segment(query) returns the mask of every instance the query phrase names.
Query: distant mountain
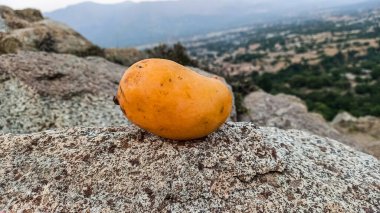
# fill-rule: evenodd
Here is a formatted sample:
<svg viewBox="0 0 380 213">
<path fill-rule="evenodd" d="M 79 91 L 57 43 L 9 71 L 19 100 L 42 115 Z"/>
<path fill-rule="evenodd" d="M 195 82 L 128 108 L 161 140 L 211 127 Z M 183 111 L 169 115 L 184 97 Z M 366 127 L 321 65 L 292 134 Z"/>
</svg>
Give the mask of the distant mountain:
<svg viewBox="0 0 380 213">
<path fill-rule="evenodd" d="M 243 26 L 251 24 L 276 20 L 286 17 L 293 16 L 299 13 L 314 10 L 360 2 L 362 0 L 339 0 L 335 1 L 325 0 L 296 0 L 292 1 L 272 0 L 188 0 L 147 2 L 135 3 L 131 2 L 127 2 L 115 4 L 99 4 L 91 2 L 87 2 L 75 5 L 45 14 L 49 18 L 66 23 L 82 34 L 93 42 L 104 47 L 121 47 L 141 45 L 159 42 L 165 42 L 180 38 Z"/>
</svg>

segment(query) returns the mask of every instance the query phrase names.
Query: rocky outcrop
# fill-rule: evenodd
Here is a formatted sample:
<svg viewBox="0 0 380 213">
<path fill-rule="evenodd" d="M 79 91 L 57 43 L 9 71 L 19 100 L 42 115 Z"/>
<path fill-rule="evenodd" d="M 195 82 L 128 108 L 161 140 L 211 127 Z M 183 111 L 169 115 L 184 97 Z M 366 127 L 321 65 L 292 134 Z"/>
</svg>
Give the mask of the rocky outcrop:
<svg viewBox="0 0 380 213">
<path fill-rule="evenodd" d="M 302 100 L 294 96 L 281 94 L 274 96 L 261 91 L 250 93 L 244 100 L 244 106 L 248 109 L 247 118 L 245 119 L 253 122 L 260 126 L 265 126 L 276 127 L 282 129 L 295 129 L 302 130 L 325 137 L 328 137 L 339 141 L 354 147 L 360 150 L 364 149 L 352 139 L 342 134 L 331 126 L 320 114 L 308 112 L 307 106 L 305 104 Z"/>
<path fill-rule="evenodd" d="M 364 147 L 367 152 L 375 156 L 380 159 L 380 119 L 372 116 L 368 116 L 357 118 L 353 116 L 346 112 L 344 112 L 337 115 L 332 122 L 332 124 L 336 129 L 345 134 L 353 138 L 363 147 Z"/>
<path fill-rule="evenodd" d="M 250 123 L 227 123 L 221 129 L 205 138 L 199 140 L 179 142 L 159 138 L 131 125 L 114 128 L 71 128 L 24 135 L 15 135 L 9 134 L 0 136 L 0 177 L 0 211 L 57 212 L 224 212 L 378 212 L 380 204 L 380 163 L 374 157 L 354 150 L 336 141 L 296 130 L 286 131 L 273 128 L 259 128 Z"/>
<path fill-rule="evenodd" d="M 45 51 L 63 53 L 71 53 L 81 55 L 81 54 L 85 55 L 90 52 L 97 48 L 90 42 L 78 33 L 65 25 L 48 19 L 44 19 L 40 11 L 32 9 L 18 10 L 12 10 L 10 7 L 0 6 L 0 53 L 14 53 L 20 50 L 37 51 Z"/>
</svg>

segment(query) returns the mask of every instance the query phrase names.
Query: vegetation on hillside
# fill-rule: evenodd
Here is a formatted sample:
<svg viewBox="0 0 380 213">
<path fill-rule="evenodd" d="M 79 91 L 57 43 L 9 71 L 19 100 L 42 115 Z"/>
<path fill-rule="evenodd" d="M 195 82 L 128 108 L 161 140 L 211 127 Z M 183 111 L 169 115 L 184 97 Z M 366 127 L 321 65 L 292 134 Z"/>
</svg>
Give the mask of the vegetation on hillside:
<svg viewBox="0 0 380 213">
<path fill-rule="evenodd" d="M 180 43 L 177 43 L 171 46 L 164 44 L 159 45 L 150 49 L 145 50 L 149 58 L 157 58 L 168 59 L 176 62 L 185 66 L 190 66 L 197 67 L 198 63 L 188 55 L 188 54 L 185 47 Z"/>
<path fill-rule="evenodd" d="M 331 57 L 325 57 L 319 65 L 297 64 L 291 66 L 277 73 L 268 73 L 260 74 L 256 72 L 246 75 L 241 75 L 230 77 L 229 80 L 234 87 L 236 93 L 245 95 L 258 88 L 262 89 L 273 94 L 284 93 L 298 96 L 305 101 L 311 111 L 319 112 L 328 120 L 333 119 L 336 114 L 342 111 L 346 111 L 356 116 L 362 116 L 369 115 L 380 116 L 380 49 L 371 49 L 368 55 L 355 58 L 354 54 L 346 54 L 339 53 L 335 56 Z M 351 80 L 348 80 L 348 75 Z"/>
<path fill-rule="evenodd" d="M 241 104 L 243 97 L 253 91 L 261 89 L 273 94 L 284 93 L 297 96 L 304 100 L 310 111 L 321 113 L 326 119 L 331 120 L 341 111 L 347 111 L 356 116 L 363 116 L 367 115 L 380 116 L 380 10 L 375 10 L 335 16 L 314 20 L 307 20 L 294 23 L 282 23 L 259 27 L 254 29 L 230 33 L 217 38 L 207 39 L 196 41 L 195 45 L 187 44 L 192 55 L 200 60 L 201 65 L 208 65 L 210 70 L 225 76 L 234 89 L 237 100 L 238 113 L 243 113 L 247 110 Z"/>
<path fill-rule="evenodd" d="M 198 67 L 197 61 L 191 58 L 188 53 L 185 47 L 181 43 L 177 43 L 173 45 L 161 44 L 154 47 L 143 50 L 139 50 L 132 48 L 127 48 L 119 49 L 115 48 L 111 49 L 105 49 L 105 57 L 109 60 L 122 65 L 129 66 L 141 60 L 148 58 L 159 58 L 171 60 L 186 66 Z"/>
</svg>

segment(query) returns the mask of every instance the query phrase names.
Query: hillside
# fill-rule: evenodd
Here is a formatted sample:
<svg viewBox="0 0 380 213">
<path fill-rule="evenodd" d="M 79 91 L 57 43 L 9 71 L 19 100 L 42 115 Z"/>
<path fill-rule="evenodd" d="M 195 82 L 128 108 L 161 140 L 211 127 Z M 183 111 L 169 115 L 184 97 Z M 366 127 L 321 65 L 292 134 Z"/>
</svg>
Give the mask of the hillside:
<svg viewBox="0 0 380 213">
<path fill-rule="evenodd" d="M 359 0 L 341 0 L 337 1 L 317 0 L 300 0 L 283 2 L 279 0 L 261 1 L 263 0 L 206 0 L 190 0 L 168 1 L 145 2 L 138 3 L 128 2 L 116 4 L 108 4 L 106 5 L 87 2 L 44 14 L 50 18 L 65 23 L 72 27 L 91 41 L 103 47 L 121 47 L 132 46 L 171 41 L 176 39 L 249 25 L 256 23 L 270 22 L 272 21 L 295 16 L 301 13 L 313 13 L 321 9 L 337 6 L 346 5 L 361 1 Z"/>
<path fill-rule="evenodd" d="M 363 116 L 367 115 L 380 116 L 380 51 L 380 9 L 360 10 L 333 14 L 329 13 L 322 14 L 317 18 L 294 22 L 284 22 L 239 30 L 189 41 L 185 43 L 193 56 L 200 61 L 201 66 L 228 77 L 236 92 L 243 96 L 259 88 L 273 94 L 284 93 L 298 96 L 307 103 L 308 107 L 311 111 L 322 113 L 326 119 L 331 120 L 341 111 L 347 111 L 356 116 Z"/>
</svg>

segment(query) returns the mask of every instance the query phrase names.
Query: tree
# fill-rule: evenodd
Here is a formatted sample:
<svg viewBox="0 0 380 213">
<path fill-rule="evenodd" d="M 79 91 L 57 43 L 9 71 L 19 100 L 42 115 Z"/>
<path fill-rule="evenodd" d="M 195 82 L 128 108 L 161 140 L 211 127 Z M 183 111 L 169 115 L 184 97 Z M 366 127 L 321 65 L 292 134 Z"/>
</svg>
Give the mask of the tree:
<svg viewBox="0 0 380 213">
<path fill-rule="evenodd" d="M 372 89 L 370 85 L 366 84 L 360 84 L 355 87 L 355 92 L 358 94 L 368 94 L 372 92 Z"/>
<path fill-rule="evenodd" d="M 378 66 L 374 68 L 371 73 L 371 77 L 375 80 L 380 78 L 380 66 Z"/>
</svg>

